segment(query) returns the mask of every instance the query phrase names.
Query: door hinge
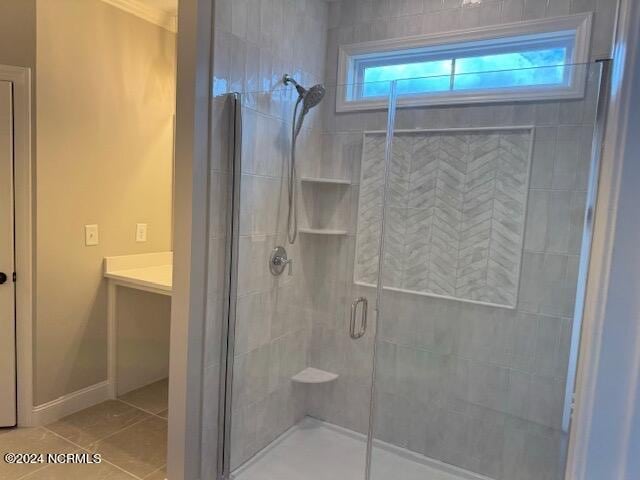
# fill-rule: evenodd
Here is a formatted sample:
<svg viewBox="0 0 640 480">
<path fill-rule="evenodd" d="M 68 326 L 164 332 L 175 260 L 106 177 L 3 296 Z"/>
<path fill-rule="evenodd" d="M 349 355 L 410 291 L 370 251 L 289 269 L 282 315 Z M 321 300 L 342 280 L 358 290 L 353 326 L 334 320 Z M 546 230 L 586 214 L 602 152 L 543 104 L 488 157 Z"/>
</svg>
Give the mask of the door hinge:
<svg viewBox="0 0 640 480">
<path fill-rule="evenodd" d="M 17 273 L 15 272 L 13 272 L 12 277 L 13 282 L 15 283 L 17 280 Z"/>
</svg>

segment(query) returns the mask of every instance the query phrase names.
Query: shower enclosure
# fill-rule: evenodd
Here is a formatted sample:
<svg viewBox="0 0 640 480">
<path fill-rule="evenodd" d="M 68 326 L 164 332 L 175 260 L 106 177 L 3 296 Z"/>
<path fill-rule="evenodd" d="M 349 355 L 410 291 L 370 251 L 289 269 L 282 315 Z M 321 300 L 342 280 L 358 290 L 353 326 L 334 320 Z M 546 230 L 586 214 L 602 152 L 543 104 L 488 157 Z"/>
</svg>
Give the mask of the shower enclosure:
<svg viewBox="0 0 640 480">
<path fill-rule="evenodd" d="M 547 101 L 403 107 L 403 98 L 417 79 L 364 86 L 327 86 L 324 101 L 309 113 L 297 141 L 298 238 L 292 245 L 287 239 L 287 175 L 291 143 L 291 116 L 298 95 L 292 87 L 244 92 L 218 99 L 219 125 L 229 142 L 220 146 L 215 181 L 216 201 L 228 201 L 228 217 L 214 221 L 221 234 L 214 240 L 227 246 L 217 263 L 228 267 L 219 307 L 224 311 L 220 417 L 219 476 L 242 480 L 395 479 L 408 480 L 559 480 L 564 478 L 593 212 L 596 198 L 602 107 L 601 85 L 608 75 L 605 63 L 561 67 L 586 81 L 580 98 Z M 375 88 L 386 93 L 387 108 L 366 112 L 336 113 L 336 98 L 350 88 Z M 478 85 L 493 72 L 465 79 Z"/>
</svg>

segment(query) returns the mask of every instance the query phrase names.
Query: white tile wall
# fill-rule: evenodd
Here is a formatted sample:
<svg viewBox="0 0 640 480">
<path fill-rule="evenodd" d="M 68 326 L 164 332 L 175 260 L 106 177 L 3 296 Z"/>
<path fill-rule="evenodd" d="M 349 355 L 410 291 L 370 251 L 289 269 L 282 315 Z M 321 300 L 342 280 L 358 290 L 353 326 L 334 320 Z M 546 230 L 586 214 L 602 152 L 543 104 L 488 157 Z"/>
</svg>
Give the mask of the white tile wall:
<svg viewBox="0 0 640 480">
<path fill-rule="evenodd" d="M 376 39 L 399 37 L 415 34 L 442 32 L 474 27 L 551 17 L 583 12 L 595 12 L 592 53 L 592 59 L 610 56 L 616 7 L 616 0 L 421 0 L 344 0 L 332 3 L 330 9 L 329 54 L 327 59 L 328 73 L 334 73 L 331 69 L 336 60 L 333 56 L 332 43 L 357 42 Z"/>
<path fill-rule="evenodd" d="M 223 283 L 230 158 L 229 131 L 230 112 L 224 94 L 235 91 L 243 93 L 243 166 L 241 184 L 239 291 L 236 331 L 232 447 L 232 465 L 237 467 L 305 415 L 306 392 L 291 385 L 290 377 L 306 367 L 311 333 L 310 312 L 304 305 L 306 282 L 297 280 L 305 277 L 300 244 L 287 249 L 296 262 L 296 277 L 274 277 L 269 273 L 267 261 L 273 248 L 279 244 L 285 245 L 286 197 L 284 166 L 287 158 L 294 97 L 291 89 L 283 86 L 281 80 L 284 73 L 291 73 L 303 84 L 323 80 L 328 24 L 328 6 L 321 0 L 217 0 L 214 48 L 214 99 L 212 111 L 211 231 L 208 324 L 206 341 L 207 381 L 205 408 L 205 433 L 203 440 L 203 469 L 206 478 L 213 478 L 217 406 L 210 398 L 214 396 L 214 379 L 219 373 L 219 354 Z M 311 115 L 301 139 L 301 162 L 309 144 L 319 143 L 319 131 L 314 133 L 315 115 Z"/>
</svg>

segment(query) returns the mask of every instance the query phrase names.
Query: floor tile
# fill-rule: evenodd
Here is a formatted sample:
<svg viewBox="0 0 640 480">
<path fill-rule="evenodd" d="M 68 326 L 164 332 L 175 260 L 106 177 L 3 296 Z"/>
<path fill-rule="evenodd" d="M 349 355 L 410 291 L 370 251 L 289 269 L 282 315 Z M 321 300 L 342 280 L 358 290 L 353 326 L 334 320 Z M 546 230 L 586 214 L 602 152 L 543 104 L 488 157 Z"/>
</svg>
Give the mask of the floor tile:
<svg viewBox="0 0 640 480">
<path fill-rule="evenodd" d="M 166 464 L 167 421 L 157 417 L 151 417 L 97 442 L 88 449 L 93 452 L 100 453 L 104 459 L 141 478 L 151 474 Z"/>
<path fill-rule="evenodd" d="M 55 435 L 43 428 L 18 428 L 0 434 L 0 451 L 3 455 L 7 452 L 18 453 L 70 453 L 79 449 L 76 446 Z M 0 458 L 0 480 L 15 480 L 35 471 L 43 468 L 43 464 L 7 464 Z"/>
<path fill-rule="evenodd" d="M 164 379 L 159 381 L 132 391 L 120 396 L 119 399 L 152 414 L 158 414 L 168 408 L 168 379 Z"/>
<path fill-rule="evenodd" d="M 158 412 L 158 417 L 159 416 L 166 419 L 168 418 L 168 410 L 165 410 L 163 411 L 159 413 Z"/>
<path fill-rule="evenodd" d="M 134 480 L 137 478 L 132 476 L 116 467 L 105 462 L 98 464 L 66 464 L 50 465 L 19 480 Z"/>
<path fill-rule="evenodd" d="M 45 427 L 78 445 L 85 447 L 143 419 L 150 416 L 140 410 L 116 400 L 109 400 L 66 417 Z"/>
<path fill-rule="evenodd" d="M 162 468 L 154 472 L 148 476 L 144 477 L 144 480 L 166 480 L 166 467 L 162 467 Z"/>
</svg>

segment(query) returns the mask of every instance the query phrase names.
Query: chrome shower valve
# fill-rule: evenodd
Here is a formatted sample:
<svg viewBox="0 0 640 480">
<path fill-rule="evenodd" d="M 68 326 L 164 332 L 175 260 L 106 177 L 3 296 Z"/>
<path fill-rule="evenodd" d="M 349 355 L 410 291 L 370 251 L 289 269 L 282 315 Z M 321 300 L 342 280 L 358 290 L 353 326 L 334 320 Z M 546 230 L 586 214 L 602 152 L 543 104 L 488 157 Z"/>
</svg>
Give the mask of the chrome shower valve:
<svg viewBox="0 0 640 480">
<path fill-rule="evenodd" d="M 293 272 L 293 259 L 288 258 L 288 255 L 285 248 L 281 246 L 277 246 L 272 252 L 270 259 L 270 269 L 271 273 L 275 276 L 280 276 L 288 265 L 288 275 L 291 276 Z"/>
</svg>

